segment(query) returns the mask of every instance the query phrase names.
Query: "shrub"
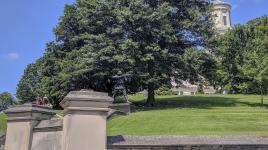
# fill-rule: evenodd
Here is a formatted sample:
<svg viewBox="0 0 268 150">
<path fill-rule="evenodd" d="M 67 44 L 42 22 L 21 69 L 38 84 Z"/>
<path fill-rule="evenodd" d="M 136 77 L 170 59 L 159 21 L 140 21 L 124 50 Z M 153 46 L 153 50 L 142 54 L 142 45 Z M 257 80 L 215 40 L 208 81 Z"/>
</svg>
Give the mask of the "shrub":
<svg viewBox="0 0 268 150">
<path fill-rule="evenodd" d="M 198 90 L 197 88 L 198 94 L 204 94 L 204 91 L 203 84 L 200 83 L 198 86 Z"/>
<path fill-rule="evenodd" d="M 125 103 L 126 102 L 124 96 L 123 96 L 119 95 L 121 96 L 116 96 L 114 102 L 115 103 Z"/>
<path fill-rule="evenodd" d="M 157 89 L 155 94 L 160 96 L 167 95 L 176 95 L 176 93 L 169 88 L 165 86 L 160 87 L 158 90 Z"/>
</svg>

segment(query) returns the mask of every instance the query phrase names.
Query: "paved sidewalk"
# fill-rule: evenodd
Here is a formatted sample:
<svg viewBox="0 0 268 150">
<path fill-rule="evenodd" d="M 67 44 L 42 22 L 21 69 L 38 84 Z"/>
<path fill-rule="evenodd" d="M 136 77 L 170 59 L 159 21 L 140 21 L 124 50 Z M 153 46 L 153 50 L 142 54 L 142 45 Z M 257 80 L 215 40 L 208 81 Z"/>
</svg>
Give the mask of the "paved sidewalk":
<svg viewBox="0 0 268 150">
<path fill-rule="evenodd" d="M 268 137 L 264 137 L 244 136 L 111 136 L 113 137 L 108 137 L 108 145 L 268 145 Z"/>
</svg>

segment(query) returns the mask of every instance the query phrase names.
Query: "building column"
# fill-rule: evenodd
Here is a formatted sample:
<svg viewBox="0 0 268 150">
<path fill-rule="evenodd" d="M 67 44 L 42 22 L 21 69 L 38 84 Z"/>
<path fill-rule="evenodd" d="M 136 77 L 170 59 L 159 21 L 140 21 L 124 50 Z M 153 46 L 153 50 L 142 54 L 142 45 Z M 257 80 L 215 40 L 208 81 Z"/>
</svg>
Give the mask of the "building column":
<svg viewBox="0 0 268 150">
<path fill-rule="evenodd" d="M 8 116 L 7 125 L 7 129 L 5 146 L 5 150 L 30 150 L 31 148 L 32 139 L 33 133 L 33 129 L 38 122 L 42 120 L 46 120 L 51 118 L 51 117 L 56 114 L 50 109 L 52 108 L 42 106 L 38 106 L 34 104 L 30 103 L 26 104 L 11 108 L 10 108 L 4 112 Z"/>
<path fill-rule="evenodd" d="M 63 150 L 106 150 L 107 143 L 106 122 L 107 117 L 109 109 L 109 106 L 112 102 L 112 98 L 106 93 L 98 92 L 87 90 L 83 90 L 79 91 L 74 91 L 69 93 L 64 99 L 61 103 L 61 105 L 64 109 L 63 128 Z"/>
</svg>

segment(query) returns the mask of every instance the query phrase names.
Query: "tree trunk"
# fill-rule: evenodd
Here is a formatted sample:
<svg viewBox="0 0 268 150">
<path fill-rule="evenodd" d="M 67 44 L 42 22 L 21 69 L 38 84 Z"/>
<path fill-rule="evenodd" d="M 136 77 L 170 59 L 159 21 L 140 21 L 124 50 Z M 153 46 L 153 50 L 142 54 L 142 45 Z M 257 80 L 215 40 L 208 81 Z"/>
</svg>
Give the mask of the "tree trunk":
<svg viewBox="0 0 268 150">
<path fill-rule="evenodd" d="M 262 85 L 260 83 L 260 87 L 261 101 L 261 107 L 265 106 L 264 105 L 263 91 Z"/>
<path fill-rule="evenodd" d="M 148 86 L 148 90 L 147 105 L 150 106 L 154 106 L 155 104 L 155 95 L 154 91 L 155 89 L 155 85 L 154 81 L 149 81 Z M 148 72 L 149 74 L 151 79 L 153 79 L 154 75 L 154 62 L 152 61 L 148 61 Z"/>
<path fill-rule="evenodd" d="M 154 106 L 155 104 L 155 97 L 154 88 L 154 84 L 153 83 L 149 83 L 148 86 L 148 90 L 147 105 L 150 106 Z"/>
</svg>

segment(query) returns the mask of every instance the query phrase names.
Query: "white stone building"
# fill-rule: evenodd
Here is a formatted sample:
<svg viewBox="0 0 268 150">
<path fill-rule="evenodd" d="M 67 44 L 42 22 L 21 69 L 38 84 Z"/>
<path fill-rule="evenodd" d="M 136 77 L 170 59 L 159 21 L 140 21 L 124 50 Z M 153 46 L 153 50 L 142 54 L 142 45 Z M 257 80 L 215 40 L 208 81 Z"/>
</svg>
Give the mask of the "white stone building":
<svg viewBox="0 0 268 150">
<path fill-rule="evenodd" d="M 228 3 L 221 0 L 214 0 L 213 2 L 212 0 L 213 8 L 213 15 L 212 13 L 214 23 L 215 25 L 216 30 L 221 34 L 225 33 L 228 29 L 230 29 L 232 24 L 231 21 L 231 4 Z"/>
</svg>

